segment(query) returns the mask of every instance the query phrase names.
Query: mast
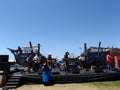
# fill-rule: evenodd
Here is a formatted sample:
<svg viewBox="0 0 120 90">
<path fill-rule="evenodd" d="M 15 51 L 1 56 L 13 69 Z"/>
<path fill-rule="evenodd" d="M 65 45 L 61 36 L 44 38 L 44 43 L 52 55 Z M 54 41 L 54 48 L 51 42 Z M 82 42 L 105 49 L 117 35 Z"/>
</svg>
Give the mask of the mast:
<svg viewBox="0 0 120 90">
<path fill-rule="evenodd" d="M 31 51 L 31 52 L 34 56 L 33 47 L 31 41 L 29 43 Z"/>
<path fill-rule="evenodd" d="M 87 45 L 88 44 L 84 43 L 84 52 L 88 51 L 87 50 Z"/>
<path fill-rule="evenodd" d="M 98 57 L 99 55 L 101 46 L 101 42 L 99 42 L 98 49 Z"/>
<path fill-rule="evenodd" d="M 38 55 L 40 55 L 40 44 L 38 42 Z"/>
</svg>

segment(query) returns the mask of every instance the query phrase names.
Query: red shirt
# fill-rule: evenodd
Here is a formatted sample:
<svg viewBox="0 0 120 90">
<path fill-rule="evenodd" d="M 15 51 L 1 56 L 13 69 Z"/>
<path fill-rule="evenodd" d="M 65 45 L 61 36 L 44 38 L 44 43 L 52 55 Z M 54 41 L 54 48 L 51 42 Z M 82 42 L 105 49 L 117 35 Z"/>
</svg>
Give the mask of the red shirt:
<svg viewBox="0 0 120 90">
<path fill-rule="evenodd" d="M 106 57 L 107 59 L 107 64 L 112 64 L 112 57 L 109 53 Z"/>
</svg>

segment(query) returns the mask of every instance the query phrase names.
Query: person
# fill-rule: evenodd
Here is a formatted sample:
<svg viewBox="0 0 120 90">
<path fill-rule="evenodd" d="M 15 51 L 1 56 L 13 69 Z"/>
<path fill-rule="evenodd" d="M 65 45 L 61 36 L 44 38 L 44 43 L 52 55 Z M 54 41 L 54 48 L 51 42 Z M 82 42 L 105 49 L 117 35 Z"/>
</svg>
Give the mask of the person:
<svg viewBox="0 0 120 90">
<path fill-rule="evenodd" d="M 39 62 L 39 58 L 37 54 L 33 57 L 33 70 L 36 71 L 38 70 L 39 63 L 37 62 Z"/>
<path fill-rule="evenodd" d="M 41 74 L 42 73 L 42 69 L 43 65 L 47 60 L 46 57 L 45 57 L 41 54 L 39 54 L 38 57 L 38 73 Z"/>
<path fill-rule="evenodd" d="M 32 67 L 32 55 L 28 55 L 26 59 L 27 63 L 28 70 L 29 74 Z"/>
<path fill-rule="evenodd" d="M 38 61 L 40 66 L 42 66 L 42 65 L 46 60 L 47 62 L 47 58 L 45 57 L 41 54 L 39 54 L 38 59 L 39 57 Z"/>
<path fill-rule="evenodd" d="M 66 71 L 69 72 L 70 72 L 69 67 L 69 61 L 68 54 L 70 53 L 66 52 L 64 56 L 64 59 L 66 67 Z"/>
<path fill-rule="evenodd" d="M 51 71 L 52 68 L 52 55 L 50 53 L 47 58 L 47 60 L 48 66 Z"/>
<path fill-rule="evenodd" d="M 48 65 L 47 61 L 45 61 L 42 65 L 42 74 L 43 84 L 45 85 L 49 85 L 50 81 L 50 77 L 51 75 Z"/>
<path fill-rule="evenodd" d="M 81 54 L 79 58 L 80 67 L 83 68 L 84 66 L 85 57 L 84 54 Z"/>
<path fill-rule="evenodd" d="M 106 57 L 108 70 L 111 71 L 113 70 L 113 64 L 112 66 L 113 61 L 113 58 L 111 52 L 109 51 Z"/>
</svg>

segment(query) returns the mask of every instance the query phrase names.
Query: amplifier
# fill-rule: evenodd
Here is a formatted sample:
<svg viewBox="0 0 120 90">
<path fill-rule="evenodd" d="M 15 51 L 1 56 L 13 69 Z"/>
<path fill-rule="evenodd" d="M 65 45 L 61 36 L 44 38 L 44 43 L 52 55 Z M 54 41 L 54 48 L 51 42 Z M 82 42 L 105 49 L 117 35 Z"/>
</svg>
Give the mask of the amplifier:
<svg viewBox="0 0 120 90">
<path fill-rule="evenodd" d="M 0 55 L 0 62 L 8 62 L 9 56 L 10 55 Z"/>
</svg>

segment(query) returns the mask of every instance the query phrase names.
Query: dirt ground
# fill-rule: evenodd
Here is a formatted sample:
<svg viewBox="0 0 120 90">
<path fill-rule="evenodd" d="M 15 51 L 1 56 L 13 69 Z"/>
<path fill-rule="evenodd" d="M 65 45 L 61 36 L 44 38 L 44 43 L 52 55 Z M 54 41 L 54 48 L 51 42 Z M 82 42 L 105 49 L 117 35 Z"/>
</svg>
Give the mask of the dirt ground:
<svg viewBox="0 0 120 90">
<path fill-rule="evenodd" d="M 52 86 L 45 86 L 41 84 L 39 85 L 24 85 L 16 89 L 17 90 L 120 90 L 120 87 L 110 86 L 98 86 L 87 84 L 56 84 Z M 11 90 L 16 90 L 14 89 L 13 89 Z"/>
</svg>

